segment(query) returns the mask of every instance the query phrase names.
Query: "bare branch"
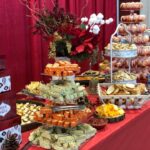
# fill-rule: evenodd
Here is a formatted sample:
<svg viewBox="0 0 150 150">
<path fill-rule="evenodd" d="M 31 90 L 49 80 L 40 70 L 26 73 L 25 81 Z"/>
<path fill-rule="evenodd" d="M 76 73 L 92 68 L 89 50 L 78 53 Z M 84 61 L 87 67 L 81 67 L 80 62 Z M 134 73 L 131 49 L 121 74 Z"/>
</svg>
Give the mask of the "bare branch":
<svg viewBox="0 0 150 150">
<path fill-rule="evenodd" d="M 86 0 L 86 2 L 84 6 L 82 7 L 81 12 L 79 19 L 82 17 L 84 16 L 82 16 L 85 9 L 88 5 L 89 1 L 90 0 Z"/>
</svg>

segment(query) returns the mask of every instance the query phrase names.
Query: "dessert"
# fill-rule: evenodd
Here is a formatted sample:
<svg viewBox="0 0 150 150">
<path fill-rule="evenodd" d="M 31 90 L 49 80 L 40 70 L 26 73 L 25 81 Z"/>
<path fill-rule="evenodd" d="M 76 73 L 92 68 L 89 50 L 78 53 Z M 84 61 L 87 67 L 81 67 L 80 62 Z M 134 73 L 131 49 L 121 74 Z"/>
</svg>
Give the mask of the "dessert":
<svg viewBox="0 0 150 150">
<path fill-rule="evenodd" d="M 136 80 L 136 75 L 134 73 L 130 73 L 126 71 L 120 70 L 114 73 L 113 74 L 113 80 L 117 81 L 121 81 L 132 80 Z"/>
<path fill-rule="evenodd" d="M 124 50 L 133 50 L 137 49 L 136 45 L 134 44 L 120 43 L 113 43 L 112 46 L 112 50 L 121 50 L 119 51 Z M 110 44 L 108 44 L 105 48 L 106 50 L 110 50 Z"/>
<path fill-rule="evenodd" d="M 35 112 L 39 112 L 39 111 L 41 108 L 41 106 L 31 103 L 27 102 L 28 103 L 17 103 L 16 106 L 17 110 L 17 114 L 21 116 L 21 125 L 32 123 L 34 119 L 34 114 Z"/>
<path fill-rule="evenodd" d="M 60 82 L 52 82 L 47 84 L 39 83 L 41 84 L 37 84 L 36 83 L 37 87 L 35 85 L 33 89 L 32 85 L 32 81 L 30 86 L 30 84 L 26 86 L 26 88 L 30 93 L 37 94 L 39 96 L 40 96 L 45 99 L 48 99 L 54 102 L 54 103 L 63 104 L 72 104 L 76 103 L 81 100 L 82 98 L 84 102 L 84 99 L 87 95 L 87 93 L 84 86 L 82 86 L 78 83 L 76 83 L 73 81 L 64 81 Z"/>
<path fill-rule="evenodd" d="M 125 3 L 121 3 L 120 8 L 122 10 L 141 10 L 139 9 L 143 8 L 143 3 L 141 2 L 127 2 Z"/>
<path fill-rule="evenodd" d="M 146 29 L 147 25 L 146 27 L 146 24 L 130 24 L 126 26 L 127 30 L 132 33 L 134 34 L 137 33 L 143 33 Z M 122 35 L 126 35 L 125 27 L 124 26 L 120 26 L 119 29 L 119 33 L 124 34 Z"/>
<path fill-rule="evenodd" d="M 100 64 L 99 62 L 99 67 L 100 73 L 105 75 L 105 73 L 109 73 L 110 71 L 110 62 L 109 61 L 105 59 L 106 60 L 103 60 Z"/>
<path fill-rule="evenodd" d="M 40 127 L 35 130 L 30 134 L 29 139 L 32 143 L 36 145 L 47 149 L 62 150 L 66 149 L 67 150 L 72 150 L 79 149 L 79 146 L 85 141 L 96 134 L 96 129 L 91 126 L 88 124 L 83 124 L 74 128 L 66 129 L 65 130 L 60 128 L 50 128 Z"/>
<path fill-rule="evenodd" d="M 54 110 L 48 107 L 42 107 L 39 112 L 35 112 L 34 115 L 34 121 L 39 122 L 45 124 L 49 126 L 57 126 L 65 128 L 71 127 L 75 127 L 76 126 L 84 120 L 85 120 L 87 116 L 91 113 L 91 110 L 87 108 L 83 110 L 66 110 L 55 112 L 52 111 Z"/>
<path fill-rule="evenodd" d="M 61 60 L 57 61 L 53 64 L 50 64 L 50 63 L 46 65 L 45 70 L 44 68 L 44 72 L 46 75 L 53 76 L 71 76 L 75 74 L 75 73 L 79 73 L 80 71 L 80 66 L 79 68 L 78 64 L 72 64 L 68 61 L 61 61 L 63 60 L 59 61 Z"/>
<path fill-rule="evenodd" d="M 145 15 L 139 15 L 135 13 L 133 15 L 129 15 L 123 16 L 121 17 L 121 21 L 127 23 L 137 23 L 145 21 L 146 17 Z"/>
</svg>

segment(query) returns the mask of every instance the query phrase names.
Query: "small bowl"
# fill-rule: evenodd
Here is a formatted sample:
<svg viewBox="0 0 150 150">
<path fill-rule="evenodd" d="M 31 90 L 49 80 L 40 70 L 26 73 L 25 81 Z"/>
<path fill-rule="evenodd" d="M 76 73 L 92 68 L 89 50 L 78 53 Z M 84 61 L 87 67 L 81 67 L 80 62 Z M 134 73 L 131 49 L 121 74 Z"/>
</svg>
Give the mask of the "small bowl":
<svg viewBox="0 0 150 150">
<path fill-rule="evenodd" d="M 91 117 L 88 122 L 88 123 L 98 130 L 105 128 L 106 124 L 107 126 L 108 120 L 105 118 L 99 118 Z"/>
</svg>

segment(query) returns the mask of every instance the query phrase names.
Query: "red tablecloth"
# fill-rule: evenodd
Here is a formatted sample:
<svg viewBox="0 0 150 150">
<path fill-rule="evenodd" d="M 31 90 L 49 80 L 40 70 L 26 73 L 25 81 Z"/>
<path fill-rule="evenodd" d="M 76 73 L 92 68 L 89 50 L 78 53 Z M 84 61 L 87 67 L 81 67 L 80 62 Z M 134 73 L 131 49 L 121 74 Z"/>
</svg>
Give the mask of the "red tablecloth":
<svg viewBox="0 0 150 150">
<path fill-rule="evenodd" d="M 150 102 L 146 103 L 141 110 L 130 110 L 126 111 L 126 117 L 123 121 L 116 123 L 110 124 L 109 123 L 105 129 L 98 131 L 96 135 L 81 146 L 80 150 L 150 150 Z M 22 138 L 23 140 L 20 146 L 20 150 L 25 144 L 28 140 L 28 137 L 30 133 L 30 131 L 28 132 L 23 133 Z M 42 150 L 44 149 L 37 147 L 33 146 L 28 149 L 29 150 Z"/>
</svg>

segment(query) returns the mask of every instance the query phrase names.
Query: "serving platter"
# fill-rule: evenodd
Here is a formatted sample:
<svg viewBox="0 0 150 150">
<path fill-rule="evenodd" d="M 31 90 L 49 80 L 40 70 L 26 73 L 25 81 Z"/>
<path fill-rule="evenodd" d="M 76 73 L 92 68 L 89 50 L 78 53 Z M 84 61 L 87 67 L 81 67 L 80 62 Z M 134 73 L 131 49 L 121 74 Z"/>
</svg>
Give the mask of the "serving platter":
<svg viewBox="0 0 150 150">
<path fill-rule="evenodd" d="M 21 125 L 22 132 L 28 131 L 36 128 L 41 125 L 43 124 L 35 122 L 32 121 L 31 123 L 26 123 L 28 124 Z M 27 104 L 25 103 L 36 104 L 38 106 L 44 106 L 44 103 L 32 100 L 17 100 L 16 103 L 19 104 Z"/>
<path fill-rule="evenodd" d="M 112 50 L 112 57 L 121 58 L 133 58 L 137 56 L 137 49 L 132 49 L 134 50 Z M 105 55 L 110 57 L 111 55 L 111 50 L 105 49 Z"/>
</svg>

